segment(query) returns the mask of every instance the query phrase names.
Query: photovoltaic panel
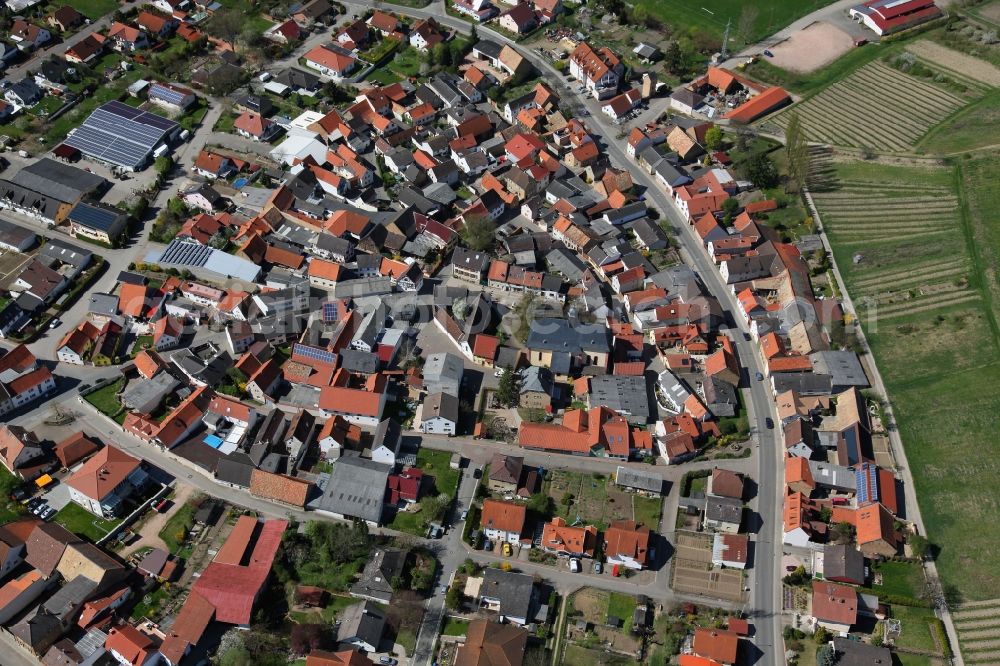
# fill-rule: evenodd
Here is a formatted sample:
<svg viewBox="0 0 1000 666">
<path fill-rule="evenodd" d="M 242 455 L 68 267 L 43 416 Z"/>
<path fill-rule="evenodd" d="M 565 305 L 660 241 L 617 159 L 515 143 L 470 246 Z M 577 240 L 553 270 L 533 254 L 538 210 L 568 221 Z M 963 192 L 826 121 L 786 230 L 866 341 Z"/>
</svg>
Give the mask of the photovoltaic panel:
<svg viewBox="0 0 1000 666">
<path fill-rule="evenodd" d="M 133 108 L 118 101 L 112 101 L 98 108 L 91 115 L 64 143 L 79 150 L 87 156 L 134 170 L 143 164 L 156 146 L 166 135 L 177 127 L 177 123 L 161 116 Z"/>
<path fill-rule="evenodd" d="M 69 215 L 70 220 L 86 226 L 90 228 L 106 231 L 110 230 L 118 217 L 115 212 L 80 203 L 73 208 Z"/>
<path fill-rule="evenodd" d="M 336 354 L 328 350 L 298 343 L 293 344 L 293 356 L 297 355 L 305 358 L 332 365 L 336 363 Z"/>
<path fill-rule="evenodd" d="M 338 320 L 338 308 L 336 303 L 324 303 L 322 307 L 322 314 L 324 321 L 329 322 Z"/>
</svg>

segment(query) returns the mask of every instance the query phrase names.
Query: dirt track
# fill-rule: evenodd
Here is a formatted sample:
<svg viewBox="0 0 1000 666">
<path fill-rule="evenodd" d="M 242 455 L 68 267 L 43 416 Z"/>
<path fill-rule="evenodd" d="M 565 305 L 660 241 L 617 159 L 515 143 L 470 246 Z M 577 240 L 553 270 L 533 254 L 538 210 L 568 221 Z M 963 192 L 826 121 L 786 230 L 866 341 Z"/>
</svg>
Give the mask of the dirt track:
<svg viewBox="0 0 1000 666">
<path fill-rule="evenodd" d="M 773 64 L 787 70 L 799 73 L 811 72 L 833 61 L 854 47 L 852 37 L 839 28 L 827 22 L 816 22 L 793 34 L 788 39 L 770 48 L 774 56 L 768 60 Z"/>
</svg>

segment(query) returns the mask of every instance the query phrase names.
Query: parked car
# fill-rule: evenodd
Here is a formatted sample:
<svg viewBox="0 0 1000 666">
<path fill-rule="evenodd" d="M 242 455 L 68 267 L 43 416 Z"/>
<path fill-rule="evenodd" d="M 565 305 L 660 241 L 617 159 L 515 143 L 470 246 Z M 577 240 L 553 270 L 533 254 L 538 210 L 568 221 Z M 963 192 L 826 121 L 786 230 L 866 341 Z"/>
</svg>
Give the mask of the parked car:
<svg viewBox="0 0 1000 666">
<path fill-rule="evenodd" d="M 763 381 L 763 376 L 761 372 L 756 372 L 755 375 L 755 379 L 758 381 Z"/>
<path fill-rule="evenodd" d="M 487 540 L 486 540 L 484 544 L 484 549 L 487 551 L 492 551 L 493 549 L 493 545 L 491 541 Z"/>
<path fill-rule="evenodd" d="M 39 516 L 48 508 L 48 504 L 43 502 L 35 506 L 31 511 L 34 515 Z"/>
<path fill-rule="evenodd" d="M 767 49 L 763 49 L 763 54 L 767 57 L 772 58 L 774 57 L 772 52 Z"/>
<path fill-rule="evenodd" d="M 468 515 L 468 511 L 467 510 L 463 510 L 461 514 L 460 518 L 461 522 L 466 520 Z"/>
<path fill-rule="evenodd" d="M 601 562 L 595 562 L 594 567 L 594 572 L 597 574 L 601 574 L 603 571 L 603 566 Z"/>
<path fill-rule="evenodd" d="M 501 551 L 503 555 L 508 557 L 512 556 L 513 552 L 512 548 L 510 543 L 504 542 L 501 547 Z"/>
<path fill-rule="evenodd" d="M 388 666 L 394 666 L 398 663 L 396 659 L 391 657 L 386 656 L 382 656 L 379 660 L 379 664 L 384 664 Z"/>
<path fill-rule="evenodd" d="M 579 573 L 581 570 L 581 566 L 579 558 L 571 558 L 569 563 L 571 572 L 575 573 Z"/>
<path fill-rule="evenodd" d="M 773 421 L 770 417 L 766 417 L 765 420 L 765 424 L 768 429 L 773 429 L 774 425 Z"/>
<path fill-rule="evenodd" d="M 50 329 L 54 329 L 58 327 L 61 323 L 60 319 L 58 318 L 53 318 L 50 323 L 49 326 Z"/>
<path fill-rule="evenodd" d="M 56 515 L 57 511 L 51 506 L 46 506 L 45 510 L 39 516 L 44 520 L 48 521 L 49 520 Z"/>
</svg>

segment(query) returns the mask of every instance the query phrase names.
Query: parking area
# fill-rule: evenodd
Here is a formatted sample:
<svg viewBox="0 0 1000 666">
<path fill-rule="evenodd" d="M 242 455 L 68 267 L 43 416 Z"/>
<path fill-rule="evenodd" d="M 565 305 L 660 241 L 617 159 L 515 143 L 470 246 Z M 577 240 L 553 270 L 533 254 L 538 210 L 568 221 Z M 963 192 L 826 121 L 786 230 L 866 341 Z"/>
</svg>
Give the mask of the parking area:
<svg viewBox="0 0 1000 666">
<path fill-rule="evenodd" d="M 676 551 L 673 566 L 671 586 L 675 592 L 711 597 L 738 603 L 746 599 L 742 570 L 720 569 L 712 567 L 712 547 L 713 535 L 687 532 L 677 532 L 676 537 Z"/>
</svg>

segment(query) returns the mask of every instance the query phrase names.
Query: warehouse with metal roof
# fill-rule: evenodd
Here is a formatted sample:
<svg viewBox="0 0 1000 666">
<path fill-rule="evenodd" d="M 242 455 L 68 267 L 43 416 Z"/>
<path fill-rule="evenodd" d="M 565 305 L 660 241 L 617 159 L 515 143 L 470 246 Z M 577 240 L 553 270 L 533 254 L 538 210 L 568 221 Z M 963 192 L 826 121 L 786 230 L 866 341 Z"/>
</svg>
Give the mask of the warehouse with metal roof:
<svg viewBox="0 0 1000 666">
<path fill-rule="evenodd" d="M 232 278 L 254 283 L 260 275 L 260 267 L 252 262 L 200 244 L 196 242 L 183 240 L 174 240 L 162 251 L 152 251 L 146 256 L 146 261 L 162 266 L 189 270 L 208 279 L 227 279 Z"/>
<path fill-rule="evenodd" d="M 65 139 L 64 144 L 77 149 L 87 157 L 129 171 L 138 171 L 146 166 L 154 152 L 159 146 L 172 140 L 179 131 L 179 125 L 168 118 L 134 108 L 118 101 L 111 101 L 96 109 L 84 123 Z"/>
</svg>

